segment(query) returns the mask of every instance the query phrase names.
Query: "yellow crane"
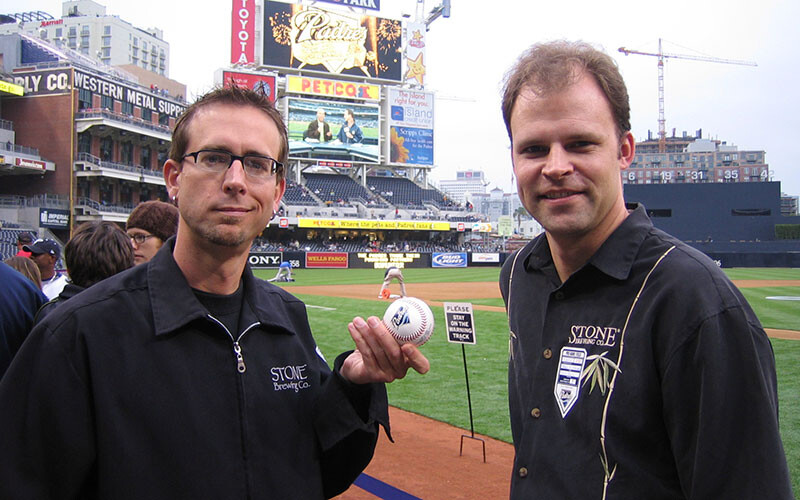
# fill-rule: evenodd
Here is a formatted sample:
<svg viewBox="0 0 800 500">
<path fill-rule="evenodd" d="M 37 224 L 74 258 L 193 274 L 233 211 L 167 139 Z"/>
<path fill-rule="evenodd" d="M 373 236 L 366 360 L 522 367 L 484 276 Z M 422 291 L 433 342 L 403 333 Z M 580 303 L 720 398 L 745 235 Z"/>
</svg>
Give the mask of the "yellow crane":
<svg viewBox="0 0 800 500">
<path fill-rule="evenodd" d="M 757 66 L 756 62 L 704 56 L 681 54 L 668 53 L 662 51 L 662 39 L 658 39 L 658 53 L 654 53 L 628 49 L 622 46 L 618 50 L 626 55 L 641 55 L 658 57 L 658 85 L 659 113 L 659 152 L 666 152 L 666 134 L 664 104 L 664 60 L 668 58 L 691 60 L 707 62 L 753 66 Z"/>
</svg>

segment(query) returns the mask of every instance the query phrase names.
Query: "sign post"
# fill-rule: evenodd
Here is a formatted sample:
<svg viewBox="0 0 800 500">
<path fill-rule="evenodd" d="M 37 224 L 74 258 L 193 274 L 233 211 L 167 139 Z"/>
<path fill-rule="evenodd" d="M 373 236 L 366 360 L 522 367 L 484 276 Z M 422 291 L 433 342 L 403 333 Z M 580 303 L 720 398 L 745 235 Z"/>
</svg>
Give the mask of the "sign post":
<svg viewBox="0 0 800 500">
<path fill-rule="evenodd" d="M 457 303 L 445 302 L 444 305 L 446 329 L 449 343 L 461 343 L 462 356 L 464 367 L 470 423 L 470 435 L 461 435 L 460 451 L 459 455 L 461 456 L 463 452 L 463 444 L 465 438 L 476 440 L 482 442 L 483 456 L 483 461 L 486 462 L 486 453 L 485 442 L 483 439 L 475 437 L 473 416 L 467 364 L 465 349 L 464 344 L 476 344 L 475 330 L 471 303 Z"/>
</svg>

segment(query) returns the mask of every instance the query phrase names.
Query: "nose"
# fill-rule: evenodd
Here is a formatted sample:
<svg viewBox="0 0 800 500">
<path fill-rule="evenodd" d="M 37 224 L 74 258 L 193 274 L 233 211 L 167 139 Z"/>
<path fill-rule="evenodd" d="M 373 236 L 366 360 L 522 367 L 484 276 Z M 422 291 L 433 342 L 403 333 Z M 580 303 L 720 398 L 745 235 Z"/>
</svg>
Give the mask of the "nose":
<svg viewBox="0 0 800 500">
<path fill-rule="evenodd" d="M 241 160 L 235 159 L 225 173 L 223 188 L 226 192 L 244 192 L 246 189 L 246 174 Z"/>
<path fill-rule="evenodd" d="M 560 178 L 571 173 L 573 168 L 569 155 L 561 146 L 556 144 L 550 147 L 548 154 L 545 160 L 545 164 L 541 173 L 549 178 L 556 179 Z"/>
</svg>

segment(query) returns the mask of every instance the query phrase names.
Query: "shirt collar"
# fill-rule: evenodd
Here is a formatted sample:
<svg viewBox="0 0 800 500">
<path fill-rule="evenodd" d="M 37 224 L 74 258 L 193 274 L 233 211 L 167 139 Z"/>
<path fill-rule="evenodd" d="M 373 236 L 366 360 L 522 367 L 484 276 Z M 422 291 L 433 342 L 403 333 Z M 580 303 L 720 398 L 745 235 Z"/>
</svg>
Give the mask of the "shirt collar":
<svg viewBox="0 0 800 500">
<path fill-rule="evenodd" d="M 616 279 L 622 280 L 628 277 L 640 247 L 646 236 L 653 226 L 643 205 L 637 203 L 628 206 L 633 209 L 622 223 L 606 240 L 590 259 L 588 263 L 604 273 Z M 541 270 L 554 264 L 547 239 L 543 233 L 522 249 L 520 256 L 523 260 L 526 270 Z"/>
<path fill-rule="evenodd" d="M 175 239 L 173 235 L 146 265 L 147 278 L 156 336 L 176 331 L 194 320 L 206 320 L 208 314 L 195 295 L 173 257 Z M 279 295 L 282 290 L 258 283 L 247 263 L 242 276 L 244 283 L 244 300 L 251 307 L 244 307 L 239 326 L 244 329 L 255 323 L 259 323 L 263 326 L 268 326 L 288 334 L 295 334 L 287 314 L 282 314 L 285 310 L 282 299 Z"/>
</svg>

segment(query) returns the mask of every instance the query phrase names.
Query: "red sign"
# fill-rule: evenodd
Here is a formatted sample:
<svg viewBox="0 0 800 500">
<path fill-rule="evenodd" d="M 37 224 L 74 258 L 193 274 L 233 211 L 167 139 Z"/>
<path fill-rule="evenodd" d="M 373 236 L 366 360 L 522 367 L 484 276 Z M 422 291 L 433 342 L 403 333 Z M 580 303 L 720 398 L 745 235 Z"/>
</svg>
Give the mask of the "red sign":
<svg viewBox="0 0 800 500">
<path fill-rule="evenodd" d="M 282 228 L 288 228 L 289 226 L 289 222 L 288 218 L 280 218 L 279 221 L 279 227 Z"/>
<path fill-rule="evenodd" d="M 232 5 L 231 54 L 231 64 L 251 64 L 255 62 L 255 0 L 233 0 Z"/>
<path fill-rule="evenodd" d="M 277 96 L 276 85 L 276 77 L 273 75 L 234 71 L 223 71 L 223 86 L 230 86 L 231 84 L 256 90 L 260 88 L 269 96 L 272 102 L 275 102 Z"/>
<path fill-rule="evenodd" d="M 344 252 L 306 252 L 306 268 L 348 268 L 348 253 Z"/>
<path fill-rule="evenodd" d="M 45 162 L 23 158 L 17 157 L 16 160 L 16 165 L 21 167 L 32 168 L 41 170 L 45 170 L 46 166 Z"/>
<path fill-rule="evenodd" d="M 460 232 L 464 232 L 465 230 L 465 225 L 463 222 L 459 222 L 457 225 L 457 231 Z"/>
</svg>

